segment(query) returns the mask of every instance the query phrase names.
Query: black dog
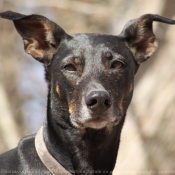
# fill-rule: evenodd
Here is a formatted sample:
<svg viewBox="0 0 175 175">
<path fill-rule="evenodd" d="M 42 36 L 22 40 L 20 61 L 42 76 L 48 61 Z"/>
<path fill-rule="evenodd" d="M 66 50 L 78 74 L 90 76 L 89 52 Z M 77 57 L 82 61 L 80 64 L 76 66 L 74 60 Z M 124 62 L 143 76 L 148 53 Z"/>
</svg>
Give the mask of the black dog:
<svg viewBox="0 0 175 175">
<path fill-rule="evenodd" d="M 17 30 L 23 39 L 25 51 L 36 59 L 44 64 L 48 86 L 47 116 L 44 122 L 43 128 L 38 132 L 37 137 L 33 135 L 23 138 L 19 143 L 18 147 L 0 156 L 0 169 L 2 174 L 66 174 L 111 174 L 115 165 L 119 144 L 121 131 L 125 118 L 126 112 L 132 98 L 133 90 L 134 77 L 141 63 L 147 60 L 157 50 L 157 42 L 152 30 L 152 25 L 153 21 L 157 21 L 170 24 L 175 24 L 174 20 L 151 14 L 144 15 L 137 19 L 128 22 L 119 36 L 106 35 L 102 34 L 78 34 L 70 36 L 59 26 L 45 17 L 38 15 L 31 15 L 27 16 L 9 11 L 0 13 L 0 17 L 12 20 Z"/>
</svg>

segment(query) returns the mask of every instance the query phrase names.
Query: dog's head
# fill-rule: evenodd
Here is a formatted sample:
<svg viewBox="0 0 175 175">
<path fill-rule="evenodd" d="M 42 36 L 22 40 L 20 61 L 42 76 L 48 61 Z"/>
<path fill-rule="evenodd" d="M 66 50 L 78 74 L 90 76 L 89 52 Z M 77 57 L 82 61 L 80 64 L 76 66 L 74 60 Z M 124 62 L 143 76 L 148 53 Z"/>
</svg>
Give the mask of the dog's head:
<svg viewBox="0 0 175 175">
<path fill-rule="evenodd" d="M 152 25 L 153 21 L 158 21 L 171 24 L 175 24 L 175 21 L 156 15 L 149 14 L 141 16 L 140 18 L 128 22 L 119 36 L 106 35 L 102 34 L 78 34 L 71 36 L 69 35 L 59 26 L 45 17 L 38 15 L 30 15 L 28 16 L 8 11 L 0 14 L 1 17 L 13 20 L 16 28 L 19 33 L 23 38 L 25 51 L 36 59 L 44 64 L 46 72 L 46 78 L 49 84 L 49 115 L 51 114 L 54 122 L 63 126 L 68 124 L 77 128 L 87 128 L 100 129 L 106 127 L 111 128 L 119 123 L 121 119 L 125 117 L 127 109 L 130 103 L 132 97 L 134 82 L 134 76 L 142 62 L 146 61 L 157 49 L 157 42 L 152 29 Z"/>
</svg>

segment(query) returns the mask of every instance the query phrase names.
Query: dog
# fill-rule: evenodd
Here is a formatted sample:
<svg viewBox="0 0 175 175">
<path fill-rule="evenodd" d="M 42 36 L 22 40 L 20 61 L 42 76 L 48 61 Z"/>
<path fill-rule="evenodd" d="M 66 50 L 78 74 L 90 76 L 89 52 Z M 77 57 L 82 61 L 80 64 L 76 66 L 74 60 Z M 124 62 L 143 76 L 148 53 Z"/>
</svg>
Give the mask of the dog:
<svg viewBox="0 0 175 175">
<path fill-rule="evenodd" d="M 0 17 L 13 21 L 16 29 L 23 39 L 25 51 L 38 61 L 44 64 L 46 78 L 48 85 L 47 114 L 43 125 L 37 134 L 32 135 L 25 137 L 19 142 L 18 147 L 0 155 L 0 168 L 1 174 L 40 174 L 44 175 L 53 174 L 59 175 L 68 174 L 84 174 L 88 175 L 99 174 L 112 174 L 116 161 L 119 145 L 121 132 L 125 119 L 126 113 L 132 97 L 134 86 L 134 77 L 140 65 L 153 55 L 157 49 L 158 45 L 152 27 L 154 21 L 170 24 L 175 24 L 175 21 L 155 14 L 147 14 L 128 22 L 125 26 L 120 35 L 116 36 L 101 34 L 76 34 L 72 36 L 66 33 L 60 26 L 43 16 L 37 15 L 25 15 L 9 11 L 0 13 Z"/>
</svg>

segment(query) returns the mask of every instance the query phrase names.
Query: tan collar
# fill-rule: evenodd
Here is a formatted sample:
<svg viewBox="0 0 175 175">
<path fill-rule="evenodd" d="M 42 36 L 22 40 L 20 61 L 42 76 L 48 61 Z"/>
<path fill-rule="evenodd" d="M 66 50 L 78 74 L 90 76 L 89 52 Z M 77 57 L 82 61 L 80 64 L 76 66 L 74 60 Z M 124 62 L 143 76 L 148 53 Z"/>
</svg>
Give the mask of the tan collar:
<svg viewBox="0 0 175 175">
<path fill-rule="evenodd" d="M 38 155 L 43 163 L 50 172 L 53 175 L 71 175 L 55 158 L 48 152 L 50 151 L 48 151 L 43 138 L 43 126 L 42 126 L 36 135 L 35 140 L 35 147 Z"/>
</svg>

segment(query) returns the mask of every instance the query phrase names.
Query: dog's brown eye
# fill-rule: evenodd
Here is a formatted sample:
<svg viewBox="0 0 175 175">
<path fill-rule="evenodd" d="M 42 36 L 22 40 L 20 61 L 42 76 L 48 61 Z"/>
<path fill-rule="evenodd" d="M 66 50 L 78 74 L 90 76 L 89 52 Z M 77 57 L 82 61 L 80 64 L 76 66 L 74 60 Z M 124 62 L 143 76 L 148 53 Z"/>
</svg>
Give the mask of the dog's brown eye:
<svg viewBox="0 0 175 175">
<path fill-rule="evenodd" d="M 64 68 L 69 71 L 76 71 L 76 69 L 74 65 L 70 64 L 66 65 L 65 64 Z"/>
<path fill-rule="evenodd" d="M 119 61 L 115 61 L 111 64 L 111 68 L 114 69 L 119 69 L 125 65 L 121 62 Z"/>
</svg>

